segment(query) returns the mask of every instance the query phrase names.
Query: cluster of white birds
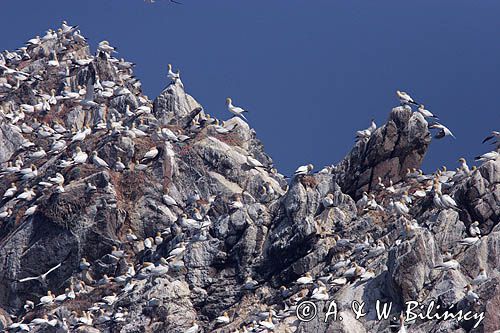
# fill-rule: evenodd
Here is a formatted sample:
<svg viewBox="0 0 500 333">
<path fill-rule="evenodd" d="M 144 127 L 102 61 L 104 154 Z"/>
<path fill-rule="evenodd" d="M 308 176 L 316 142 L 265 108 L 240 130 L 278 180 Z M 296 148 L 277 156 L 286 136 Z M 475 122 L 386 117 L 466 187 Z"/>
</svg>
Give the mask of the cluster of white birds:
<svg viewBox="0 0 500 333">
<path fill-rule="evenodd" d="M 176 145 L 181 146 L 201 132 L 206 134 L 229 135 L 238 125 L 238 120 L 228 123 L 212 117 L 201 110 L 185 128 L 171 128 L 159 125 L 152 115 L 153 103 L 140 92 L 141 84 L 132 74 L 134 64 L 112 56 L 118 51 L 107 41 L 99 42 L 95 57 L 87 53 L 87 42 L 76 26 L 69 26 L 65 20 L 57 31 L 50 29 L 44 36 L 31 39 L 21 48 L 13 52 L 5 51 L 0 54 L 0 119 L 13 132 L 22 138 L 22 144 L 0 171 L 0 179 L 10 185 L 2 196 L 2 210 L 0 214 L 0 228 L 14 228 L 22 206 L 28 208 L 20 213 L 22 219 L 28 219 L 36 213 L 42 203 L 52 194 L 68 193 L 77 188 L 63 176 L 74 167 L 83 167 L 108 170 L 114 172 L 148 172 L 160 156 L 170 158 L 171 163 L 175 163 Z M 91 326 L 113 321 L 120 322 L 127 318 L 127 312 L 114 306 L 116 300 L 129 294 L 137 283 L 184 269 L 183 254 L 190 242 L 207 240 L 212 222 L 207 214 L 216 197 L 202 198 L 197 193 L 186 203 L 180 202 L 168 193 L 163 193 L 163 203 L 178 217 L 173 229 L 158 231 L 154 236 L 146 236 L 141 240 L 129 229 L 122 244 L 117 244 L 107 256 L 107 260 L 125 260 L 129 268 L 126 274 L 118 276 L 100 276 L 92 270 L 92 265 L 84 257 L 81 261 L 77 280 L 72 281 L 63 294 L 56 295 L 50 290 L 36 302 L 27 300 L 26 311 L 77 298 L 82 294 L 91 293 L 96 287 L 108 284 L 121 287 L 121 292 L 103 297 L 101 301 L 80 313 L 73 312 L 69 317 L 46 316 L 27 322 L 22 318 L 8 328 L 13 331 L 28 331 L 34 328 L 48 325 L 71 329 L 84 325 Z M 122 137 L 131 140 L 142 139 L 150 145 L 130 158 L 130 154 L 117 144 L 112 145 L 119 155 L 114 157 L 99 149 L 98 142 L 118 142 Z M 46 289 L 51 276 L 65 263 L 60 263 L 41 275 L 17 278 L 18 283 L 39 283 Z M 78 109 L 82 110 L 86 120 L 82 124 L 70 123 L 59 114 Z M 163 256 L 164 237 L 170 237 L 175 233 L 182 233 L 186 239 L 178 243 Z M 269 198 L 282 194 L 277 182 L 263 184 L 262 194 Z M 109 108 L 110 100 L 123 96 L 138 103 L 127 103 L 123 110 Z M 102 191 L 113 194 L 117 191 L 111 183 L 101 190 L 91 181 L 86 181 L 86 192 Z M 184 88 L 178 69 L 175 73 L 169 63 L 167 75 L 173 85 Z M 232 104 L 232 100 L 227 97 L 227 109 L 235 116 L 245 119 L 245 110 Z M 229 210 L 241 209 L 245 204 L 242 196 L 236 196 L 226 204 Z M 102 79 L 98 62 L 111 68 L 116 77 Z M 267 168 L 257 159 L 249 154 L 246 158 L 246 165 L 255 168 Z M 144 261 L 136 266 L 127 262 L 141 251 Z M 2 103 L 17 94 L 22 101 L 19 105 L 12 102 Z M 34 97 L 23 100 L 23 89 L 31 90 Z M 57 169 L 44 167 L 47 161 L 57 161 Z M 90 121 L 87 114 L 100 114 L 96 121 Z M 58 80 L 63 84 L 39 84 L 39 82 L 54 82 Z M 36 60 L 43 66 L 28 66 Z"/>
<path fill-rule="evenodd" d="M 437 122 L 438 117 L 434 115 L 431 111 L 427 110 L 424 105 L 418 103 L 407 93 L 403 91 L 397 90 L 396 95 L 402 105 L 408 106 L 411 108 L 412 105 L 418 106 L 417 111 L 415 111 L 425 119 L 430 119 L 433 121 L 428 124 L 429 129 L 437 129 L 438 131 L 433 138 L 439 139 L 448 136 L 455 138 L 454 134 L 445 126 Z M 376 130 L 377 126 L 373 119 L 372 119 L 370 127 L 366 129 L 357 131 L 356 134 L 356 140 L 366 142 Z"/>
<path fill-rule="evenodd" d="M 212 131 L 218 135 L 229 135 L 239 123 L 220 121 L 200 111 L 185 128 L 163 127 L 149 120 L 153 109 L 152 101 L 140 94 L 140 82 L 131 74 L 134 64 L 114 57 L 117 50 L 106 41 L 99 42 L 96 56 L 86 54 L 87 42 L 76 26 L 70 26 L 65 21 L 57 31 L 50 30 L 42 37 L 33 38 L 17 51 L 0 53 L 0 102 L 27 89 L 33 92 L 33 98 L 18 105 L 12 102 L 0 104 L 0 118 L 12 132 L 22 137 L 22 145 L 0 171 L 1 180 L 10 185 L 2 195 L 1 228 L 10 228 L 21 219 L 26 220 L 35 214 L 48 195 L 72 192 L 74 180 L 68 182 L 64 176 L 74 167 L 112 170 L 118 175 L 125 172 L 148 172 L 159 158 L 175 156 L 176 146 L 184 144 L 200 133 Z M 68 331 L 82 325 L 92 326 L 110 322 L 127 321 L 128 311 L 115 306 L 117 301 L 130 294 L 138 284 L 184 269 L 183 255 L 192 242 L 208 239 L 212 222 L 208 213 L 218 196 L 203 198 L 196 192 L 185 204 L 170 193 L 163 193 L 162 200 L 177 221 L 171 228 L 140 237 L 128 228 L 121 242 L 112 247 L 105 262 L 124 262 L 128 269 L 126 273 L 116 276 L 101 275 L 93 268 L 93 264 L 83 257 L 75 269 L 79 272 L 62 294 L 56 295 L 50 290 L 36 302 L 26 301 L 25 311 L 48 308 L 52 304 L 72 300 L 105 286 L 120 292 L 105 295 L 102 299 L 80 313 L 73 312 L 68 316 L 45 315 L 27 322 L 22 316 L 8 330 L 26 331 L 43 326 L 61 327 Z M 328 300 L 332 292 L 350 283 L 364 283 L 377 275 L 372 262 L 391 246 L 386 238 L 372 239 L 369 235 L 362 240 L 347 239 L 335 234 L 333 241 L 340 250 L 325 275 L 315 280 L 308 271 L 291 286 L 280 288 L 284 306 L 256 314 L 256 320 L 240 328 L 244 331 L 273 330 L 277 322 L 286 322 L 291 329 L 297 325 L 294 309 L 301 300 L 310 298 L 316 301 Z M 426 175 L 420 170 L 408 170 L 406 179 L 410 185 L 386 183 L 379 177 L 375 192 L 363 194 L 357 205 L 361 213 L 384 216 L 388 219 L 401 219 L 402 238 L 411 238 L 422 225 L 415 220 L 407 220 L 414 202 L 431 199 L 437 210 L 459 210 L 450 190 L 457 183 L 477 172 L 475 167 L 469 168 L 463 157 L 456 171 L 438 170 L 432 175 Z M 148 146 L 134 155 L 114 143 L 113 147 L 120 153 L 115 157 L 100 148 L 96 142 L 116 142 L 121 139 L 149 142 Z M 59 115 L 80 108 L 86 115 L 98 110 L 105 115 L 95 122 L 86 121 L 78 126 L 66 123 Z M 38 283 L 47 288 L 49 278 L 65 263 L 59 263 L 42 274 L 17 278 L 17 283 Z M 469 234 L 457 244 L 471 247 L 482 240 L 478 221 L 469 226 Z M 403 105 L 418 105 L 417 112 L 425 118 L 436 118 L 431 112 L 416 102 L 405 92 L 397 91 L 397 95 Z M 280 187 L 270 181 L 262 185 L 262 196 L 276 197 L 282 194 Z M 121 112 L 108 107 L 112 98 L 129 97 L 137 102 L 127 104 Z M 225 203 L 228 210 L 239 210 L 246 206 L 244 193 Z M 476 299 L 472 287 L 488 280 L 483 268 L 480 275 L 467 286 L 467 299 Z M 103 62 L 116 73 L 116 79 L 100 78 L 97 62 Z M 305 181 L 315 168 L 311 163 L 297 168 L 293 175 Z M 228 112 L 246 121 L 245 110 L 234 105 L 231 98 L 226 98 Z M 358 140 L 367 141 L 378 128 L 372 119 L 370 127 L 355 134 Z M 174 72 L 169 63 L 167 75 L 172 84 L 184 88 L 179 71 Z M 244 164 L 254 169 L 263 170 L 268 167 L 253 156 L 247 155 Z M 435 121 L 428 127 L 439 130 L 435 137 L 453 136 L 450 130 Z M 90 181 L 85 184 L 87 192 L 116 192 L 112 184 L 101 190 Z M 336 199 L 332 192 L 320 200 L 324 209 L 334 209 Z M 456 269 L 460 266 L 456 259 L 449 258 L 435 269 Z M 219 328 L 233 321 L 227 312 L 214 319 Z M 58 77 L 63 87 L 54 84 L 45 90 L 37 83 Z M 259 287 L 259 283 L 248 276 L 242 288 L 251 291 Z M 485 162 L 498 159 L 498 152 L 494 151 L 478 157 L 478 161 Z M 498 150 L 500 133 L 494 131 L 485 141 L 494 140 Z M 182 234 L 184 238 L 166 249 L 174 235 Z M 193 333 L 199 331 L 199 324 L 195 321 L 186 332 Z M 57 168 L 43 168 L 48 160 L 57 161 Z M 44 60 L 44 67 L 29 66 L 30 61 Z M 139 254 L 142 260 L 139 264 L 131 263 Z M 318 173 L 330 173 L 331 168 L 326 167 Z M 18 216 L 19 207 L 29 207 Z M 85 85 L 77 85 L 77 78 Z"/>
</svg>

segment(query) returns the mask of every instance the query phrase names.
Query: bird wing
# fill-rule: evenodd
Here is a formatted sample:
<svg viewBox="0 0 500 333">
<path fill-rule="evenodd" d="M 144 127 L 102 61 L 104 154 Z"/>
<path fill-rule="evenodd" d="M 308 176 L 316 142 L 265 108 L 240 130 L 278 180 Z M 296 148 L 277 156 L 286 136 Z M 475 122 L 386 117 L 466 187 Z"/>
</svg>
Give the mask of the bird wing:
<svg viewBox="0 0 500 333">
<path fill-rule="evenodd" d="M 32 280 L 39 280 L 39 277 L 37 276 L 35 277 L 30 277 L 24 278 L 19 280 L 19 282 L 24 282 Z"/>
<path fill-rule="evenodd" d="M 45 276 L 46 276 L 51 272 L 57 269 L 61 266 L 61 263 L 59 263 L 59 264 L 55 266 L 50 269 L 44 274 L 42 275 Z"/>
<path fill-rule="evenodd" d="M 484 143 L 494 138 L 494 136 L 492 135 L 488 136 L 481 142 Z"/>
</svg>

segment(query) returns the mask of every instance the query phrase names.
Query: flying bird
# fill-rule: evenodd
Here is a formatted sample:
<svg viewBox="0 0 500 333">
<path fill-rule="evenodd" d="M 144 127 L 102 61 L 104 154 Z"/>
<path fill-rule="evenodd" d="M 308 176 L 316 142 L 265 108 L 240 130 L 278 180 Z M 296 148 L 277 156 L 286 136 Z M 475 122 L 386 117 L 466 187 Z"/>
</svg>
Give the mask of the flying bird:
<svg viewBox="0 0 500 333">
<path fill-rule="evenodd" d="M 454 138 L 456 138 L 450 130 L 445 126 L 441 124 L 436 122 L 436 123 L 430 125 L 429 128 L 434 129 L 439 129 L 439 132 L 433 138 L 440 139 L 446 136 L 450 136 Z"/>
<path fill-rule="evenodd" d="M 61 263 L 59 263 L 59 264 L 53 267 L 43 274 L 37 276 L 24 278 L 19 280 L 19 282 L 25 282 L 33 280 L 35 280 L 39 282 L 44 286 L 47 286 L 47 278 L 48 274 L 49 274 L 60 267 L 61 265 Z"/>
</svg>

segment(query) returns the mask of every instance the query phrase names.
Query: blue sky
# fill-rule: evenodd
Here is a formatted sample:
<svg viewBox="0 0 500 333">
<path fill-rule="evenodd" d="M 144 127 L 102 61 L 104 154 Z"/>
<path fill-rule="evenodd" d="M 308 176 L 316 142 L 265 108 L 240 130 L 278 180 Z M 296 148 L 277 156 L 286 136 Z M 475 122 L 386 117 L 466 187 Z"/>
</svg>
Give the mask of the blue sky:
<svg viewBox="0 0 500 333">
<path fill-rule="evenodd" d="M 165 74 L 167 62 L 179 68 L 187 91 L 197 99 L 208 112 L 222 119 L 228 118 L 224 103 L 226 97 L 231 96 L 236 104 L 250 110 L 248 118 L 281 172 L 288 174 L 299 165 L 311 162 L 319 168 L 338 161 L 352 148 L 355 130 L 367 128 L 372 117 L 379 124 L 385 123 L 390 109 L 398 104 L 395 94 L 396 88 L 407 91 L 434 113 L 454 132 L 458 139 L 433 140 L 424 165 L 425 171 L 430 171 L 444 164 L 455 169 L 458 157 L 465 156 L 468 160 L 489 149 L 480 142 L 491 130 L 500 129 L 500 107 L 496 102 L 500 85 L 500 2 L 493 0 L 470 1 L 460 0 L 383 1 L 289 0 L 182 0 L 183 5 L 177 5 L 161 0 L 154 4 L 147 4 L 140 0 L 36 1 L 3 1 L 2 6 L 3 17 L 0 21 L 0 49 L 15 49 L 32 37 L 50 28 L 58 27 L 63 19 L 78 25 L 93 47 L 104 38 L 119 49 L 118 56 L 137 63 L 135 72 L 142 82 L 146 94 L 153 99 L 167 83 Z"/>
</svg>

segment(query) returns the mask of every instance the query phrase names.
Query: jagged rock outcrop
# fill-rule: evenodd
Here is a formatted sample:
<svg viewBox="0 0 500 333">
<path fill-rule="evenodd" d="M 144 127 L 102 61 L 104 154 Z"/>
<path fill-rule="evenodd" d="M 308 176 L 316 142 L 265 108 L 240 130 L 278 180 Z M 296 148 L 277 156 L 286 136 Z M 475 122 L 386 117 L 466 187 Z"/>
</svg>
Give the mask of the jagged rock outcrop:
<svg viewBox="0 0 500 333">
<path fill-rule="evenodd" d="M 0 152 L 2 193 L 0 235 L 0 328 L 18 332 L 23 324 L 38 332 L 195 332 L 229 332 L 246 329 L 282 332 L 354 332 L 397 331 L 397 317 L 410 301 L 484 314 L 484 320 L 412 320 L 411 332 L 491 332 L 499 328 L 499 305 L 500 201 L 500 159 L 489 161 L 472 170 L 440 171 L 426 175 L 418 170 L 431 141 L 427 120 L 408 106 L 394 107 L 386 124 L 358 143 L 341 163 L 298 176 L 288 181 L 276 170 L 253 129 L 239 117 L 224 122 L 212 117 L 188 94 L 179 80 L 172 81 L 153 102 L 141 93 L 140 82 L 133 76 L 131 63 L 113 58 L 110 44 L 100 43 L 95 57 L 89 53 L 89 47 L 78 31 L 66 25 L 58 32 L 49 31 L 43 39 L 30 41 L 26 49 L 1 54 L 0 61 Z M 302 301 L 315 303 L 319 316 L 309 321 L 299 320 Z M 325 309 L 335 300 L 342 320 L 324 322 Z M 389 319 L 377 319 L 376 302 L 392 303 Z M 457 208 L 436 205 L 434 195 L 454 197 Z M 353 302 L 364 302 L 365 316 L 357 319 L 351 307 Z M 42 301 L 48 290 L 59 296 L 56 300 Z M 51 270 L 43 279 L 22 280 Z M 457 266 L 439 269 L 454 259 Z M 475 296 L 464 289 L 469 283 Z"/>
<path fill-rule="evenodd" d="M 409 106 L 401 106 L 393 109 L 386 124 L 375 131 L 367 141 L 360 140 L 343 161 L 339 164 L 340 178 L 339 182 L 345 192 L 359 198 L 363 191 L 371 191 L 380 176 L 385 181 L 391 180 L 396 183 L 405 177 L 408 169 L 419 169 L 431 140 L 427 122 L 420 113 L 413 112 Z"/>
</svg>

